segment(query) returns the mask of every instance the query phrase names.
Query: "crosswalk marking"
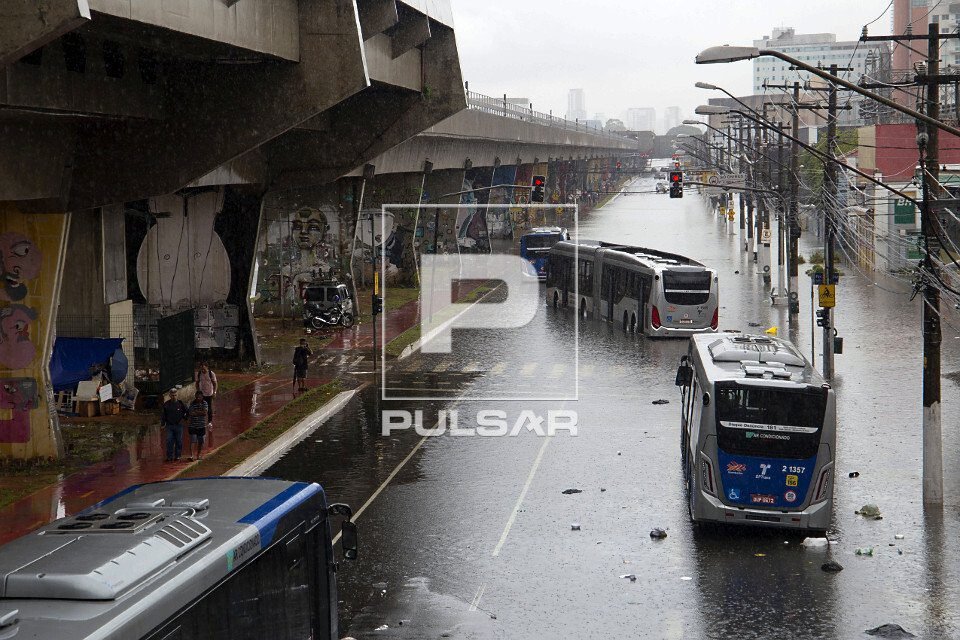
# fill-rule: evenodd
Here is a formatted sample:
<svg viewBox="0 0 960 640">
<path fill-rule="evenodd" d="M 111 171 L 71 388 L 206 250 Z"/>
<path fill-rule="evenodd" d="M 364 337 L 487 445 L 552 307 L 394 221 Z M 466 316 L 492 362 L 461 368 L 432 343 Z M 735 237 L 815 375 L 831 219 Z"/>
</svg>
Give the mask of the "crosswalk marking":
<svg viewBox="0 0 960 640">
<path fill-rule="evenodd" d="M 553 365 L 552 369 L 549 375 L 550 379 L 555 379 L 560 378 L 567 368 L 567 364 L 560 364 L 558 363 Z"/>
<path fill-rule="evenodd" d="M 462 372 L 476 372 L 481 370 L 479 362 L 471 362 L 461 369 Z"/>
<path fill-rule="evenodd" d="M 529 363 L 524 365 L 521 371 L 521 375 L 528 377 L 532 375 L 534 371 L 538 366 L 538 363 Z"/>
<path fill-rule="evenodd" d="M 433 368 L 432 372 L 436 373 L 440 373 L 445 372 L 449 368 L 452 363 L 450 362 L 441 362 Z"/>
<path fill-rule="evenodd" d="M 579 367 L 579 376 L 582 378 L 591 376 L 594 372 L 595 369 L 595 365 L 584 365 Z"/>
<path fill-rule="evenodd" d="M 490 371 L 490 373 L 497 375 L 504 373 L 507 365 L 503 362 L 498 362 Z"/>
<path fill-rule="evenodd" d="M 350 366 L 354 367 L 360 364 L 365 358 L 365 356 L 359 356 L 352 362 Z"/>
</svg>

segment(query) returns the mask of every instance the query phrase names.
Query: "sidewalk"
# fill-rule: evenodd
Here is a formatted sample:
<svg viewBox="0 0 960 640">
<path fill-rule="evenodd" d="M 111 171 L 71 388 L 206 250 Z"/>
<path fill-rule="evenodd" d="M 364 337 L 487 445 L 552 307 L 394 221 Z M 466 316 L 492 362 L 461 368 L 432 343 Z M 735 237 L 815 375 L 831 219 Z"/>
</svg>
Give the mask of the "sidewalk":
<svg viewBox="0 0 960 640">
<path fill-rule="evenodd" d="M 135 440 L 130 442 L 109 460 L 93 465 L 63 478 L 57 484 L 47 487 L 0 510 L 0 545 L 58 518 L 73 514 L 131 485 L 173 478 L 192 464 L 188 460 L 188 436 L 184 428 L 184 451 L 181 463 L 165 463 L 165 430 L 159 427 L 159 413 L 157 426 L 143 427 Z M 207 435 L 209 445 L 203 455 L 208 455 L 286 405 L 293 399 L 291 372 L 285 371 L 253 379 L 246 384 L 217 396 L 214 406 L 214 430 Z M 324 371 L 314 371 L 307 381 L 308 387 L 315 387 L 330 381 L 332 377 Z"/>
</svg>

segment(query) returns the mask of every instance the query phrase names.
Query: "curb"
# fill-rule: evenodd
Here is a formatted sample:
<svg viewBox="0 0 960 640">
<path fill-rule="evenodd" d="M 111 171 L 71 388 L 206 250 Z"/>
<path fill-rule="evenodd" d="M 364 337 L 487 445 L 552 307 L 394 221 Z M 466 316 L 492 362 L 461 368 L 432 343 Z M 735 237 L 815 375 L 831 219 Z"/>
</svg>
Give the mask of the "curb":
<svg viewBox="0 0 960 640">
<path fill-rule="evenodd" d="M 279 436 L 260 451 L 226 472 L 223 476 L 255 476 L 276 462 L 295 445 L 308 436 L 339 411 L 351 400 L 362 387 L 341 392 L 313 413 L 304 418 L 295 425 Z"/>
<path fill-rule="evenodd" d="M 452 318 L 443 323 L 426 336 L 422 336 L 402 350 L 396 360 L 401 360 L 420 350 L 425 339 L 428 341 L 447 328 L 463 315 L 469 311 L 473 306 L 481 302 L 495 292 L 499 288 L 498 284 L 468 306 L 468 307 Z"/>
</svg>

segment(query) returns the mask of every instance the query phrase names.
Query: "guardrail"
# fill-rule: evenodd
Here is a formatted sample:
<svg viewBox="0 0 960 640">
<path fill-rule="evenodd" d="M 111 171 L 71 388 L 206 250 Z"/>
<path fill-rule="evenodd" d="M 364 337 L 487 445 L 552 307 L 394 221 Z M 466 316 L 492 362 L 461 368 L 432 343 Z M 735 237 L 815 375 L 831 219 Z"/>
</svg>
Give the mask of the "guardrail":
<svg viewBox="0 0 960 640">
<path fill-rule="evenodd" d="M 471 91 L 465 90 L 468 109 L 478 110 L 483 112 L 565 130 L 578 131 L 600 136 L 610 140 L 631 140 L 631 138 L 604 131 L 602 128 L 594 127 L 578 121 L 570 121 L 563 118 L 556 117 L 548 113 L 543 113 L 508 101 L 506 97 L 496 98 Z"/>
</svg>

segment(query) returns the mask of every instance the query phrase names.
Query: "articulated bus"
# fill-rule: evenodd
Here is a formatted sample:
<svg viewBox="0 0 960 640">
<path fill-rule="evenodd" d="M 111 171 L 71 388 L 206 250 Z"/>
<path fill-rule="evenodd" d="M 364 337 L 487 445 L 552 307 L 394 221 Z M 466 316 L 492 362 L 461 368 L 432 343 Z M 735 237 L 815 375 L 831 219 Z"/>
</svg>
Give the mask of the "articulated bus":
<svg viewBox="0 0 960 640">
<path fill-rule="evenodd" d="M 540 281 L 546 279 L 546 264 L 549 251 L 556 243 L 565 240 L 569 240 L 569 234 L 566 230 L 559 227 L 535 227 L 520 237 L 520 256 L 531 263 Z"/>
<path fill-rule="evenodd" d="M 834 465 L 836 450 L 836 412 L 834 391 L 790 342 L 771 337 L 725 334 L 692 336 L 687 356 L 682 356 L 676 379 L 682 398 L 681 435 L 681 456 L 688 492 L 688 510 L 693 523 L 714 522 L 797 529 L 824 533 L 831 523 Z"/>
<path fill-rule="evenodd" d="M 547 262 L 546 303 L 555 307 L 574 307 L 581 316 L 621 323 L 626 332 L 641 332 L 648 336 L 688 336 L 699 333 L 716 331 L 718 326 L 718 279 L 716 271 L 686 257 L 651 249 L 587 240 L 558 242 L 550 251 Z"/>
<path fill-rule="evenodd" d="M 0 548 L 0 638 L 42 638 L 46 640 L 249 640 L 268 637 L 272 640 L 339 639 L 335 569 L 328 515 L 345 515 L 342 532 L 344 556 L 356 558 L 356 528 L 347 505 L 327 505 L 323 490 L 316 484 L 252 478 L 208 478 L 136 485 L 78 514 L 55 521 Z"/>
</svg>

